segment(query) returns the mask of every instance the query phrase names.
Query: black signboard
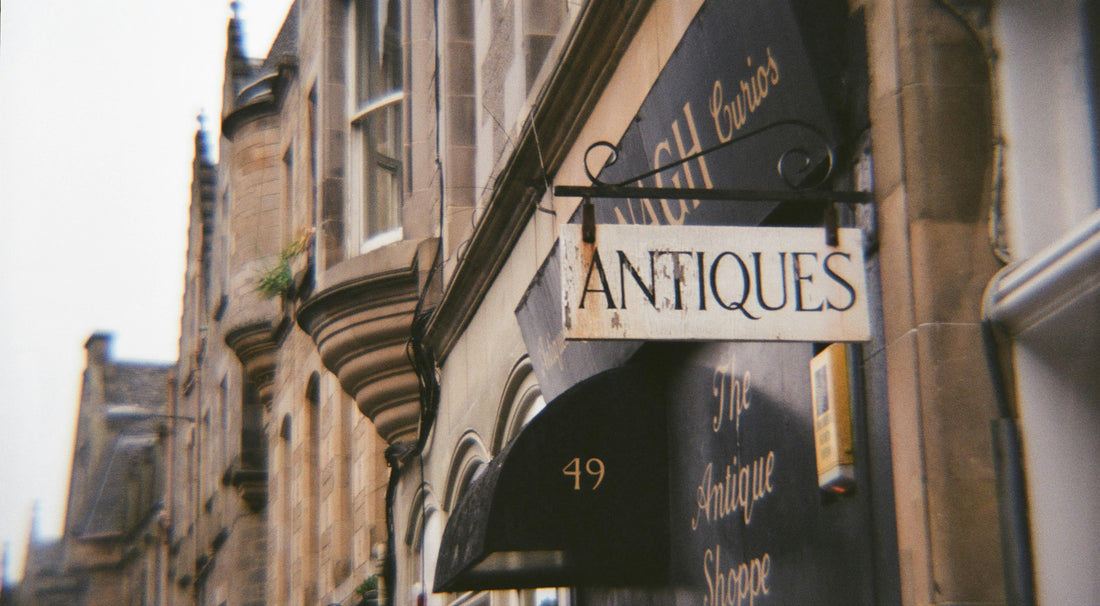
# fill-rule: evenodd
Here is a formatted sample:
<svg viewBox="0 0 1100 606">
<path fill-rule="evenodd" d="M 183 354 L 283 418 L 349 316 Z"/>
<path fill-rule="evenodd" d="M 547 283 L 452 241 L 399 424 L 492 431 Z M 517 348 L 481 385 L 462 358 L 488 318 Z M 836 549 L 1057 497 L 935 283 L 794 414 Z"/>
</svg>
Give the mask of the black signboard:
<svg viewBox="0 0 1100 606">
<path fill-rule="evenodd" d="M 777 0 L 711 0 L 702 6 L 618 144 L 617 160 L 597 174 L 603 183 L 653 187 L 720 188 L 786 191 L 815 183 L 828 168 L 835 130 L 821 95 L 791 3 Z M 599 200 L 596 204 L 596 223 L 655 224 L 756 225 L 766 216 L 776 205 L 764 202 L 746 204 L 711 200 L 631 199 L 627 200 Z M 672 168 L 634 182 L 633 178 L 671 164 Z"/>
<path fill-rule="evenodd" d="M 830 496 L 819 489 L 816 467 L 809 364 L 814 348 L 808 343 L 716 343 L 703 345 L 660 346 L 653 363 L 669 374 L 665 393 L 669 399 L 671 576 L 679 594 L 691 596 L 691 603 L 712 606 L 746 606 L 776 604 L 874 604 L 870 518 L 865 495 Z"/>
</svg>

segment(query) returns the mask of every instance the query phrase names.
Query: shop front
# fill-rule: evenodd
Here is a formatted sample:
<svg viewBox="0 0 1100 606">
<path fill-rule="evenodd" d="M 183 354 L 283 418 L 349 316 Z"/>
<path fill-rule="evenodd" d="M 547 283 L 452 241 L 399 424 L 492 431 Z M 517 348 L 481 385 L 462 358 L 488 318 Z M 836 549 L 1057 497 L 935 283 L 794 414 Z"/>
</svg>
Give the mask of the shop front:
<svg viewBox="0 0 1100 606">
<path fill-rule="evenodd" d="M 531 587 L 572 587 L 577 602 L 588 604 L 866 604 L 897 602 L 898 575 L 889 443 L 881 363 L 869 363 L 863 345 L 882 339 L 876 253 L 857 217 L 871 196 L 857 189 L 863 121 L 849 119 L 852 79 L 840 77 L 855 64 L 863 27 L 843 3 L 708 0 L 701 5 L 617 142 L 578 141 L 571 157 L 589 179 L 585 184 L 560 181 L 579 172 L 562 170 L 556 183 L 556 239 L 515 307 L 515 321 L 547 407 L 491 458 L 452 507 L 440 540 L 434 590 L 452 593 Z"/>
</svg>

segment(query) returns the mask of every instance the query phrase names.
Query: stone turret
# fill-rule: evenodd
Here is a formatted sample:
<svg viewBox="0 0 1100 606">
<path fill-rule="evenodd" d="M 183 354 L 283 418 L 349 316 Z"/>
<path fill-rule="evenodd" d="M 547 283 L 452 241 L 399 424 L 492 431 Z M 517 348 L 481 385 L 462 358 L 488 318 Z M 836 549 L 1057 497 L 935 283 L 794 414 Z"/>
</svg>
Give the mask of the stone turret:
<svg viewBox="0 0 1100 606">
<path fill-rule="evenodd" d="M 244 87 L 248 85 L 254 74 L 255 68 L 254 62 L 250 61 L 245 53 L 243 33 L 239 2 L 234 1 L 230 5 L 233 11 L 233 16 L 230 20 L 227 27 L 227 42 L 224 69 L 225 78 L 223 83 L 222 112 L 223 116 L 229 114 L 233 110 L 235 97 Z"/>
</svg>

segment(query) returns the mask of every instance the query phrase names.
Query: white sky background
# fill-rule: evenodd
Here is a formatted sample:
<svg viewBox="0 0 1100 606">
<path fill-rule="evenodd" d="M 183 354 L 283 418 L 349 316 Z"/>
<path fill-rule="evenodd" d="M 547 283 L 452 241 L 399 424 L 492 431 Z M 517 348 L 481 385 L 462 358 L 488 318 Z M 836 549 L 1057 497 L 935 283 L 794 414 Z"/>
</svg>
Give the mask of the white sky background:
<svg viewBox="0 0 1100 606">
<path fill-rule="evenodd" d="M 196 115 L 205 110 L 211 143 L 216 142 L 227 25 L 231 14 L 228 0 L 5 0 L 0 9 L 0 545 L 8 543 L 8 578 L 19 578 L 35 500 L 40 502 L 39 535 L 49 537 L 61 534 L 86 338 L 96 331 L 112 332 L 115 359 L 173 361 L 177 353 Z M 248 55 L 265 56 L 292 0 L 244 0 L 240 8 Z"/>
</svg>

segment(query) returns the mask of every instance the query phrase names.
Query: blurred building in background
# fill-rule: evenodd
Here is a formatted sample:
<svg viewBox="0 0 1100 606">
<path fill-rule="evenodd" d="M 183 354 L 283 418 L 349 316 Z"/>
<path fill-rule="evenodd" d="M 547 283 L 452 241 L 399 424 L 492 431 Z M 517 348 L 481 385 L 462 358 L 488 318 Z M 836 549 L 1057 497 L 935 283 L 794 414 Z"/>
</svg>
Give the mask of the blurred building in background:
<svg viewBox="0 0 1100 606">
<path fill-rule="evenodd" d="M 22 580 L 15 595 L 18 605 L 106 605 L 150 603 L 162 588 L 166 564 L 163 549 L 166 527 L 166 509 L 163 497 L 166 487 L 165 415 L 169 409 L 171 365 L 117 361 L 110 356 L 110 334 L 96 333 L 86 342 L 87 358 L 80 399 L 68 502 L 62 538 L 44 541 L 31 532 Z"/>
</svg>

